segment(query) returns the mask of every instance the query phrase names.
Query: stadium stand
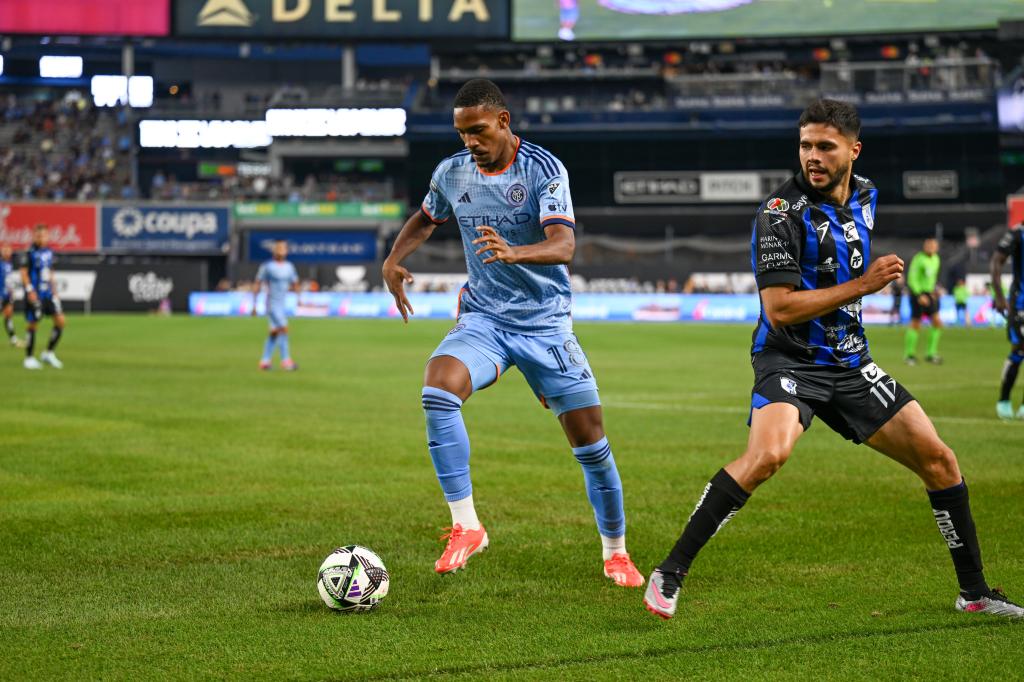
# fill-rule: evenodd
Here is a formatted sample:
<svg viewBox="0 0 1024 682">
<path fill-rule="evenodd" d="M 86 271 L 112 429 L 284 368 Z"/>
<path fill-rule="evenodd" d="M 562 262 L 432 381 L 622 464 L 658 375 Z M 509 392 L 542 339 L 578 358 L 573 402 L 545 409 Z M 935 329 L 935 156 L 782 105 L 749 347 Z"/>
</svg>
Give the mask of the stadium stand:
<svg viewBox="0 0 1024 682">
<path fill-rule="evenodd" d="M 76 90 L 61 96 L 42 100 L 19 98 L 9 93 L 0 102 L 0 199 L 83 200 L 106 198 L 132 198 L 136 194 L 131 182 L 131 164 L 127 163 L 134 143 L 125 112 L 96 108 Z"/>
</svg>

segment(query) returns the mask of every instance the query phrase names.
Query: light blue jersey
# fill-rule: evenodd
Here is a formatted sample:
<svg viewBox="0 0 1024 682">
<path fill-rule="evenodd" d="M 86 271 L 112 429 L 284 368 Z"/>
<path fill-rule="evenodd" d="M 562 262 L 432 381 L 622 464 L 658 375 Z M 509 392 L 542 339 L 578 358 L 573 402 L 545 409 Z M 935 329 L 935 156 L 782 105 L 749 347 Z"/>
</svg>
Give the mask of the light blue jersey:
<svg viewBox="0 0 1024 682">
<path fill-rule="evenodd" d="M 300 280 L 293 264 L 288 261 L 268 260 L 261 265 L 257 274 L 257 282 L 266 283 L 268 292 L 267 305 L 267 314 L 271 328 L 282 328 L 287 326 L 286 303 L 286 298 L 292 284 Z"/>
<path fill-rule="evenodd" d="M 286 297 L 291 288 L 292 284 L 299 281 L 298 274 L 293 264 L 288 261 L 268 260 L 260 266 L 256 278 L 258 282 L 267 284 L 268 293 L 267 308 L 284 308 Z"/>
<path fill-rule="evenodd" d="M 471 242 L 481 235 L 475 228 L 486 225 L 492 227 L 512 246 L 534 244 L 546 239 L 544 228 L 551 225 L 575 226 L 567 172 L 560 161 L 542 148 L 517 138 L 517 148 L 512 161 L 505 169 L 491 174 L 480 170 L 467 149 L 441 161 L 432 175 L 429 191 L 422 205 L 422 212 L 437 225 L 454 218 L 463 239 L 469 279 L 460 296 L 459 314 L 478 313 L 486 316 L 499 328 L 518 333 L 538 336 L 562 334 L 571 331 L 571 293 L 569 273 L 566 265 L 505 264 L 498 262 L 485 265 L 483 261 L 489 254 L 476 255 L 477 246 Z"/>
</svg>

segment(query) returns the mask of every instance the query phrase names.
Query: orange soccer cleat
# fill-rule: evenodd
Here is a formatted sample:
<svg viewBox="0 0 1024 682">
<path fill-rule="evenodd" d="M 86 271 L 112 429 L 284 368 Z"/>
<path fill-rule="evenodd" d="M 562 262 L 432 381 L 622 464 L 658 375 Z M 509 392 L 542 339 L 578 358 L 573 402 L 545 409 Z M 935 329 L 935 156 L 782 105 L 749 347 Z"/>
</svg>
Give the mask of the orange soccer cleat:
<svg viewBox="0 0 1024 682">
<path fill-rule="evenodd" d="M 644 583 L 644 579 L 641 573 L 637 569 L 627 553 L 616 553 L 608 560 L 604 562 L 604 575 L 613 580 L 616 585 L 624 587 L 641 587 Z"/>
<path fill-rule="evenodd" d="M 442 540 L 447 539 L 447 545 L 442 555 L 435 563 L 435 571 L 440 574 L 452 573 L 464 567 L 471 556 L 486 549 L 489 543 L 487 534 L 482 525 L 479 529 L 471 530 L 464 529 L 460 524 L 456 523 L 453 527 L 444 529 L 450 531 L 441 537 Z"/>
</svg>

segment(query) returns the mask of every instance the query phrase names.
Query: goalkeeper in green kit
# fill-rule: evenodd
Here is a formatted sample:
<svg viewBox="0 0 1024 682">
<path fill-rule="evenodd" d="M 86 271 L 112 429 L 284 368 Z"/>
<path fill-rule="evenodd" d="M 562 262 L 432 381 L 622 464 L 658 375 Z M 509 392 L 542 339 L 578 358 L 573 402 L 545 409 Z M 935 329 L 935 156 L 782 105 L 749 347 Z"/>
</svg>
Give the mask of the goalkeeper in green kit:
<svg viewBox="0 0 1024 682">
<path fill-rule="evenodd" d="M 942 360 L 938 353 L 938 345 L 943 325 L 939 313 L 939 296 L 936 289 L 941 263 L 938 253 L 939 248 L 938 239 L 931 238 L 924 240 L 923 249 L 914 256 L 907 271 L 907 286 L 911 307 L 911 319 L 910 328 L 906 330 L 904 359 L 909 366 L 917 363 L 917 349 L 922 317 L 927 316 L 931 324 L 925 361 L 934 364 L 941 364 Z"/>
</svg>

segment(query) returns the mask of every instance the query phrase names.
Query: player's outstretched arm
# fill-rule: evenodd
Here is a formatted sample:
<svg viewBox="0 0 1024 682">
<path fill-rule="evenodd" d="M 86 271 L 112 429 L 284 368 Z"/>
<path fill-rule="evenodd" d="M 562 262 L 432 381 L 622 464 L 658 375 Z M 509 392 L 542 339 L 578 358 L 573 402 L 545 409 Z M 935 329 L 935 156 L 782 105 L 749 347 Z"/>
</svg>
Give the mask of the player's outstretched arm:
<svg viewBox="0 0 1024 682">
<path fill-rule="evenodd" d="M 476 229 L 482 235 L 472 242 L 479 247 L 476 252 L 478 256 L 490 251 L 490 254 L 482 262 L 486 264 L 501 262 L 507 264 L 557 265 L 570 263 L 574 254 L 575 244 L 574 230 L 566 226 L 558 224 L 545 227 L 546 239 L 535 244 L 511 246 L 491 226 L 481 226 Z"/>
<path fill-rule="evenodd" d="M 990 272 L 993 294 L 993 307 L 1004 315 L 1007 313 L 1007 304 L 1002 285 L 1002 269 L 1008 258 L 1006 254 L 998 251 L 994 252 L 990 262 Z"/>
<path fill-rule="evenodd" d="M 408 316 L 415 313 L 406 295 L 404 285 L 413 283 L 414 279 L 408 270 L 401 265 L 402 261 L 416 250 L 429 238 L 436 226 L 422 211 L 418 211 L 408 219 L 397 237 L 390 253 L 383 263 L 382 272 L 384 282 L 395 301 L 396 306 L 403 318 L 404 322 L 408 323 Z"/>
<path fill-rule="evenodd" d="M 770 286 L 762 289 L 760 293 L 765 314 L 770 324 L 776 328 L 798 324 L 814 319 L 880 290 L 900 276 L 904 267 L 903 261 L 893 253 L 874 260 L 864 274 L 857 278 L 832 287 L 821 289 L 796 291 L 791 285 Z"/>
</svg>

